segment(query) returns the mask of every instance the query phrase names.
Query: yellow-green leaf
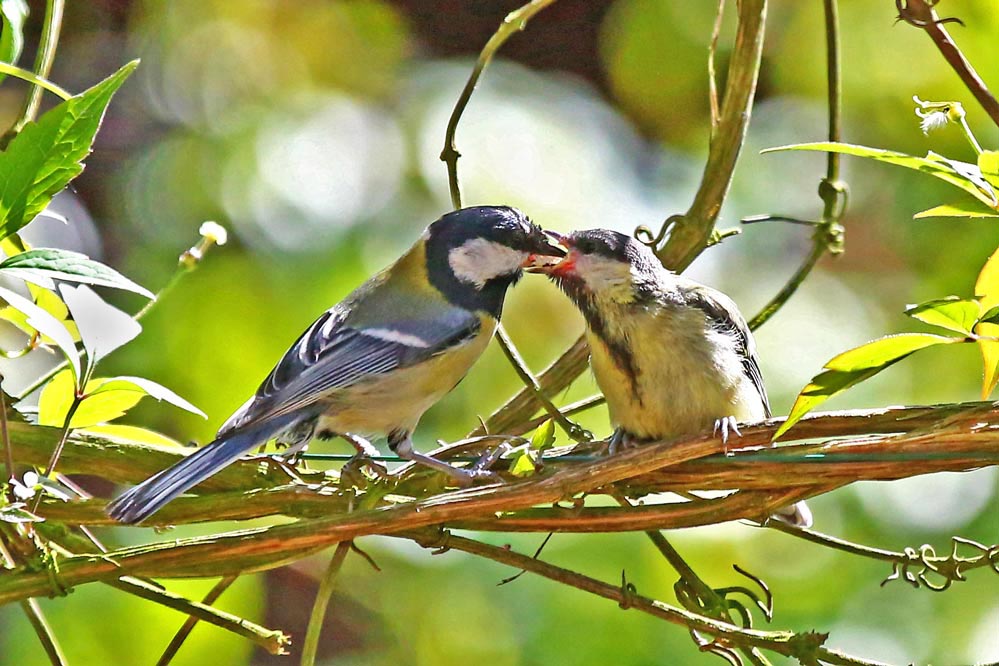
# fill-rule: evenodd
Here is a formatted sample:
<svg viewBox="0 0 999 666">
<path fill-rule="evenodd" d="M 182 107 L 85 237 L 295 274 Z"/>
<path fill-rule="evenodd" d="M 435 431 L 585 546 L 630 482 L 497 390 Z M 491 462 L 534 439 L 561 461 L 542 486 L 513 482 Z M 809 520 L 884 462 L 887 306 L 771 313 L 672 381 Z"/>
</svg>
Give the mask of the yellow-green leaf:
<svg viewBox="0 0 999 666">
<path fill-rule="evenodd" d="M 118 376 L 118 377 L 94 380 L 88 383 L 87 395 L 93 395 L 110 391 L 131 391 L 140 393 L 140 397 L 148 395 L 160 401 L 164 401 L 194 414 L 207 418 L 201 410 L 169 389 L 151 380 L 139 377 L 127 376 Z"/>
<path fill-rule="evenodd" d="M 936 217 L 986 218 L 999 218 L 999 210 L 994 209 L 977 200 L 968 200 L 960 202 L 949 204 L 940 205 L 921 212 L 914 215 L 914 219 L 920 219 Z"/>
<path fill-rule="evenodd" d="M 509 468 L 509 473 L 518 478 L 533 475 L 536 471 L 536 465 L 529 452 L 525 450 L 519 450 Z"/>
<path fill-rule="evenodd" d="M 169 447 L 181 447 L 180 443 L 173 439 L 162 434 L 142 427 L 120 424 L 106 424 L 87 427 L 84 432 L 146 444 Z"/>
<path fill-rule="evenodd" d="M 537 428 L 532 435 L 531 440 L 531 449 L 538 451 L 542 451 L 551 447 L 555 440 L 556 435 L 554 420 L 548 419 Z"/>
<path fill-rule="evenodd" d="M 980 300 L 983 310 L 990 311 L 999 304 L 999 248 L 988 258 L 977 279 L 975 287 L 975 294 Z M 991 340 L 979 340 L 978 344 L 983 360 L 983 372 L 982 399 L 988 399 L 999 383 L 999 342 Z M 999 324 L 989 323 L 979 323 L 975 329 L 975 333 L 984 337 L 999 338 Z"/>
<path fill-rule="evenodd" d="M 977 278 L 975 286 L 975 295 L 981 303 L 983 310 L 989 310 L 999 304 L 999 248 L 997 248 L 985 263 Z"/>
<path fill-rule="evenodd" d="M 924 348 L 940 344 L 946 344 L 963 341 L 959 338 L 921 333 L 907 333 L 886 336 L 864 344 L 837 355 L 825 364 L 825 369 L 846 372 L 859 371 L 872 368 L 884 368 L 888 364 L 895 362 L 914 352 Z"/>
<path fill-rule="evenodd" d="M 84 391 L 84 397 L 68 425 L 73 428 L 83 428 L 111 421 L 121 416 L 142 399 L 147 393 L 134 385 L 122 383 L 116 384 L 113 380 L 100 378 L 89 381 Z M 49 426 L 62 427 L 73 402 L 75 394 L 70 373 L 64 370 L 53 377 L 44 387 L 39 398 L 39 424 Z"/>
<path fill-rule="evenodd" d="M 937 299 L 908 307 L 905 311 L 906 315 L 931 325 L 938 326 L 967 335 L 971 333 L 975 324 L 982 315 L 983 309 L 978 299 L 959 299 L 956 295 L 942 299 Z"/>
<path fill-rule="evenodd" d="M 67 369 L 56 374 L 45 384 L 39 396 L 38 411 L 38 423 L 44 426 L 63 427 L 65 418 L 75 397 L 75 384 L 72 372 Z"/>
<path fill-rule="evenodd" d="M 802 390 L 796 399 L 787 419 L 776 432 L 773 439 L 778 439 L 810 411 L 833 396 L 871 377 L 914 352 L 934 345 L 964 342 L 964 338 L 925 334 L 900 334 L 878 339 L 842 353 L 825 364 L 826 370 L 818 374 Z"/>
<path fill-rule="evenodd" d="M 864 157 L 922 172 L 947 182 L 967 192 L 988 206 L 994 208 L 996 204 L 996 195 L 988 182 L 981 178 L 981 173 L 976 165 L 950 160 L 930 152 L 926 157 L 919 157 L 882 149 L 843 143 L 829 142 L 813 142 L 815 143 L 796 144 L 766 149 L 763 153 L 788 150 L 823 151 Z"/>
<path fill-rule="evenodd" d="M 979 154 L 977 160 L 977 164 L 981 172 L 982 176 L 994 186 L 999 188 L 999 151 L 992 151 L 986 150 Z"/>
</svg>

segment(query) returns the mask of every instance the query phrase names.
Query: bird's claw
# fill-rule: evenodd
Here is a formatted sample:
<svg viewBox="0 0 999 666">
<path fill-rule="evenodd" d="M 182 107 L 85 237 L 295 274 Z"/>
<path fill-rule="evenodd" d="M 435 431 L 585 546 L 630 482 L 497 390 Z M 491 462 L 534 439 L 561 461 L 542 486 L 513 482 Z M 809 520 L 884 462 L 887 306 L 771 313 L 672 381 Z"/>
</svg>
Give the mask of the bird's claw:
<svg viewBox="0 0 999 666">
<path fill-rule="evenodd" d="M 639 445 L 638 439 L 621 428 L 617 428 L 608 441 L 602 453 L 608 456 L 616 455 L 620 450 L 625 449 L 634 448 Z"/>
<path fill-rule="evenodd" d="M 714 423 L 713 435 L 718 435 L 720 432 L 723 445 L 726 455 L 728 454 L 727 446 L 730 432 L 741 438 L 742 435 L 738 428 L 738 423 L 735 417 L 731 415 L 717 419 Z"/>
</svg>

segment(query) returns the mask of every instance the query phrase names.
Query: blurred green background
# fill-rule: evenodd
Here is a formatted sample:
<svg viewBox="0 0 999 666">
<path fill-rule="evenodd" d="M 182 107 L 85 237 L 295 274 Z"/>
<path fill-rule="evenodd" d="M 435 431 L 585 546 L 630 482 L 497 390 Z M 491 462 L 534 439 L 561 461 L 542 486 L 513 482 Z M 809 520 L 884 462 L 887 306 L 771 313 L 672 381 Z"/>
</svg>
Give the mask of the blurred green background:
<svg viewBox="0 0 999 666">
<path fill-rule="evenodd" d="M 409 245 L 425 225 L 449 209 L 445 170 L 439 159 L 446 120 L 477 52 L 515 2 L 487 0 L 101 1 L 68 4 L 53 80 L 79 91 L 138 56 L 143 64 L 115 99 L 76 193 L 85 206 L 54 232 L 61 241 L 100 257 L 154 291 L 167 281 L 203 219 L 220 220 L 233 237 L 146 318 L 144 335 L 108 360 L 105 371 L 145 375 L 175 389 L 210 414 L 207 422 L 155 403 L 136 409 L 129 418 L 183 440 L 208 441 L 219 424 L 251 393 L 281 353 L 313 318 Z M 524 208 L 538 223 L 559 230 L 600 226 L 630 231 L 686 209 L 698 180 L 707 145 L 706 54 L 716 3 L 658 0 L 558 3 L 514 37 L 487 72 L 458 131 L 465 204 L 506 203 Z M 358 558 L 348 558 L 322 640 L 322 664 L 708 664 L 682 629 L 530 576 L 496 587 L 512 571 L 455 552 L 437 556 L 389 538 L 361 540 L 384 570 L 377 574 Z M 905 304 L 953 294 L 970 297 L 977 272 L 999 243 L 995 222 L 910 219 L 913 213 L 961 195 L 920 174 L 847 159 L 844 176 L 851 186 L 846 255 L 823 261 L 792 302 L 756 334 L 775 413 L 786 413 L 796 392 L 833 354 L 885 333 L 919 328 L 900 314 Z M 776 595 L 775 628 L 831 631 L 830 646 L 890 663 L 957 664 L 999 660 L 999 577 L 982 570 L 941 595 L 896 583 L 878 587 L 890 568 L 738 523 L 670 534 L 695 569 L 712 585 L 738 584 L 733 562 L 766 579 Z M 815 191 L 825 164 L 819 154 L 758 155 L 760 148 L 825 138 L 825 60 L 821 2 L 784 1 L 771 8 L 760 89 L 746 148 L 718 226 L 733 227 L 742 216 L 771 212 L 814 218 L 822 208 Z M 971 150 L 956 130 L 922 135 L 910 99 L 960 100 L 983 146 L 999 148 L 999 134 L 922 32 L 895 21 L 891 1 L 844 0 L 841 5 L 844 82 L 844 140 L 920 154 L 929 150 L 972 162 Z M 999 541 L 999 474 L 991 470 L 856 485 L 812 501 L 818 530 L 896 550 L 928 542 L 945 551 L 954 533 L 988 543 Z M 184 617 L 97 585 L 43 605 L 72 664 L 153 664 Z M 295 657 L 276 659 L 217 629 L 200 626 L 175 660 L 178 666 L 294 663 L 326 555 L 281 570 L 242 578 L 218 605 L 295 635 Z M 779 289 L 811 245 L 804 227 L 757 224 L 700 257 L 690 274 L 730 293 L 749 317 Z M 828 404 L 831 409 L 978 399 L 981 369 L 977 350 L 965 345 L 920 354 Z M 554 536 L 543 557 L 610 582 L 624 569 L 642 593 L 671 602 L 675 575 L 642 535 Z M 533 368 L 542 368 L 583 329 L 579 316 L 552 286 L 527 278 L 508 301 L 505 322 Z M 491 349 L 463 384 L 423 419 L 417 443 L 460 437 L 519 387 L 499 350 Z M 947 0 L 938 9 L 968 24 L 949 27 L 986 81 L 999 90 L 999 6 L 987 0 Z M 30 666 L 47 662 L 18 607 L 0 607 L 0 663 Z M 16 114 L 24 88 L 9 79 L 0 89 L 0 121 Z M 485 535 L 486 540 L 532 553 L 542 536 Z M 152 531 L 122 530 L 105 535 L 113 543 L 158 538 Z M 593 410 L 581 421 L 601 436 L 608 432 L 605 411 Z M 212 582 L 170 582 L 172 590 L 200 597 Z M 587 374 L 563 396 L 568 401 L 594 392 Z M 730 2 L 719 62 L 726 63 L 735 6 Z M 35 1 L 28 47 L 33 50 L 44 3 Z"/>
</svg>

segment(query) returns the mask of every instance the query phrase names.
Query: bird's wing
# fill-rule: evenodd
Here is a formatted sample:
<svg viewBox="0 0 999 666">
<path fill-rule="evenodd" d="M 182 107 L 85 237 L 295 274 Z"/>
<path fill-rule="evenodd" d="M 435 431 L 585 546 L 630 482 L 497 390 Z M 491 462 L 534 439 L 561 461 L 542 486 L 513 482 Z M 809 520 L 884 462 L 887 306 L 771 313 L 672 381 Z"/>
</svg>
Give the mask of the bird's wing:
<svg viewBox="0 0 999 666">
<path fill-rule="evenodd" d="M 357 321 L 342 304 L 326 312 L 309 327 L 286 353 L 259 388 L 255 395 L 220 428 L 218 436 L 223 436 L 231 431 L 312 406 L 332 391 L 350 386 L 366 378 L 413 365 L 468 341 L 478 333 L 482 324 L 476 314 L 457 307 L 415 308 L 411 306 L 393 313 L 399 318 L 389 322 Z"/>
<path fill-rule="evenodd" d="M 762 399 L 766 417 L 770 418 L 772 414 L 756 351 L 755 341 L 746 321 L 733 301 L 720 292 L 699 286 L 688 292 L 689 303 L 705 312 L 714 327 L 727 333 L 735 338 L 745 374 L 749 377 Z"/>
</svg>

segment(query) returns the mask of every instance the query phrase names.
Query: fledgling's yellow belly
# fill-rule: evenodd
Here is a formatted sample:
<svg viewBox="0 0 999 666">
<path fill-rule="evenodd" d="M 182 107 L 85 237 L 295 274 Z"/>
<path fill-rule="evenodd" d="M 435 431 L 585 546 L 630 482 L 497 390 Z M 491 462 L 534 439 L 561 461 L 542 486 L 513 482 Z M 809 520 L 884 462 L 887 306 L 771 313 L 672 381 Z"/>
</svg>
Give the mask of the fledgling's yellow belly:
<svg viewBox="0 0 999 666">
<path fill-rule="evenodd" d="M 694 435 L 711 431 L 717 419 L 733 416 L 739 421 L 757 421 L 765 417 L 763 401 L 751 380 L 744 373 L 741 361 L 734 348 L 722 339 L 708 337 L 702 329 L 686 338 L 662 335 L 662 328 L 646 321 L 646 325 L 627 329 L 629 349 L 633 352 L 634 377 L 624 370 L 603 341 L 591 332 L 587 333 L 591 351 L 591 365 L 598 384 L 606 398 L 612 424 L 640 439 L 667 439 Z"/>
</svg>

